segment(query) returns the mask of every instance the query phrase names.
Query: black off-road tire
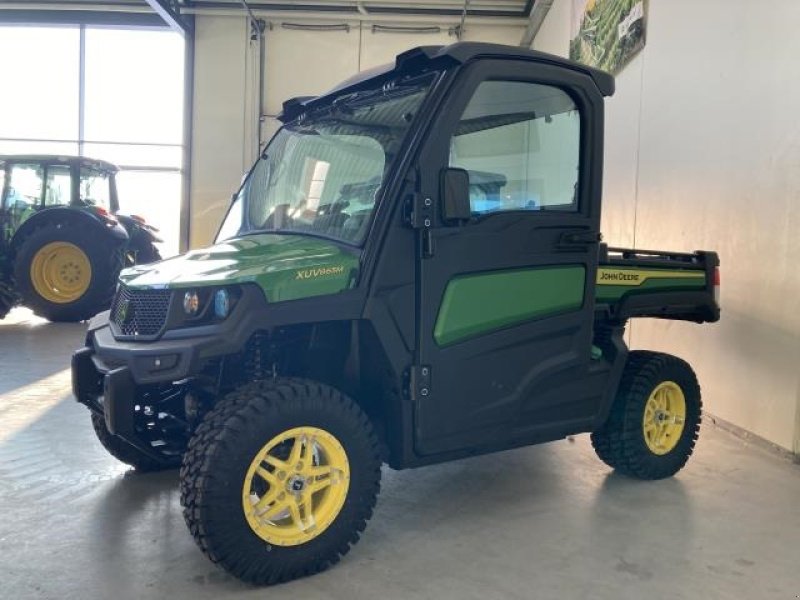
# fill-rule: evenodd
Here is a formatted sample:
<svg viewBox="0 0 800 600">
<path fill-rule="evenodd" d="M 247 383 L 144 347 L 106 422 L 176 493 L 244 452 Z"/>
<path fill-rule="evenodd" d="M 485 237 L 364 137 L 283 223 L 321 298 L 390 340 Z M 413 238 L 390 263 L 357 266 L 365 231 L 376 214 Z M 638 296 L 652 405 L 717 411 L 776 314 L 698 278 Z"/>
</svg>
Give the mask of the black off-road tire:
<svg viewBox="0 0 800 600">
<path fill-rule="evenodd" d="M 591 435 L 592 444 L 599 458 L 620 473 L 639 479 L 654 480 L 672 476 L 684 466 L 693 452 L 700 428 L 702 408 L 700 389 L 694 372 L 685 361 L 667 354 L 645 351 L 630 352 L 622 377 L 618 392 L 606 423 Z M 676 446 L 665 455 L 656 454 L 649 449 L 644 437 L 643 422 L 645 405 L 654 389 L 663 381 L 674 381 L 682 390 L 686 403 L 686 416 L 683 430 Z"/>
<path fill-rule="evenodd" d="M 139 472 L 150 472 L 170 469 L 174 469 L 180 466 L 180 457 L 165 457 L 161 462 L 142 452 L 122 439 L 110 433 L 107 428 L 104 417 L 98 413 L 91 412 L 91 420 L 94 431 L 101 445 L 116 459 L 135 468 Z"/>
<path fill-rule="evenodd" d="M 118 277 L 124 263 L 124 245 L 101 232 L 87 231 L 74 226 L 52 223 L 36 230 L 24 239 L 17 253 L 14 267 L 15 283 L 23 304 L 32 309 L 34 313 L 51 321 L 60 322 L 76 322 L 88 319 L 110 306 L 115 290 Z M 32 262 L 37 252 L 47 244 L 53 242 L 68 242 L 80 248 L 88 257 L 92 271 L 90 283 L 84 294 L 76 300 L 66 303 L 58 303 L 49 301 L 40 295 L 33 285 L 30 272 Z"/>
<path fill-rule="evenodd" d="M 137 264 L 146 264 L 161 261 L 162 257 L 157 247 L 150 241 L 146 246 L 142 248 L 137 252 L 136 261 Z"/>
<path fill-rule="evenodd" d="M 10 285 L 6 282 L 0 281 L 0 319 L 1 321 L 17 303 L 17 299 Z"/>
<path fill-rule="evenodd" d="M 181 468 L 181 502 L 186 523 L 200 548 L 210 559 L 241 580 L 257 585 L 274 584 L 317 573 L 336 563 L 358 540 L 372 514 L 380 487 L 381 467 L 380 445 L 371 421 L 356 403 L 331 387 L 307 380 L 278 378 L 244 385 L 226 396 L 208 413 L 190 441 Z M 249 526 L 242 507 L 242 487 L 250 462 L 264 444 L 281 433 L 302 425 L 322 428 L 336 437 L 346 452 L 350 469 L 349 488 L 341 510 L 331 524 L 315 538 L 294 546 L 274 546 L 261 539 Z"/>
<path fill-rule="evenodd" d="M 148 264 L 161 261 L 163 259 L 158 248 L 150 241 L 148 241 L 138 248 L 129 248 L 126 258 L 126 265 L 131 266 L 141 264 Z"/>
</svg>

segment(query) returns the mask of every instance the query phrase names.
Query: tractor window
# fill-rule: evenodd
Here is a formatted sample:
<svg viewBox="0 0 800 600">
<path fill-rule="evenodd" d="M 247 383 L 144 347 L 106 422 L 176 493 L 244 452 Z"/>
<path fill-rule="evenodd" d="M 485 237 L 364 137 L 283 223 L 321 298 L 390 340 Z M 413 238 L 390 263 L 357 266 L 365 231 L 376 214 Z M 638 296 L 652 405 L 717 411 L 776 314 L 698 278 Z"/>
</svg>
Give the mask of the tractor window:
<svg viewBox="0 0 800 600">
<path fill-rule="evenodd" d="M 563 91 L 555 87 L 524 82 L 502 81 L 487 81 L 480 84 L 463 114 L 457 130 L 451 141 L 450 165 L 469 171 L 472 214 L 484 214 L 503 211 L 542 210 L 576 211 L 580 144 L 580 114 L 572 99 Z"/>
<path fill-rule="evenodd" d="M 98 170 L 82 167 L 80 178 L 80 202 L 88 205 L 97 206 L 110 210 L 110 189 L 109 174 Z"/>
<path fill-rule="evenodd" d="M 50 165 L 47 170 L 47 183 L 45 193 L 45 206 L 63 206 L 70 204 L 71 194 L 71 178 L 70 167 L 66 165 Z"/>
<path fill-rule="evenodd" d="M 41 166 L 37 165 L 33 165 L 17 164 L 12 167 L 11 171 L 9 195 L 9 206 L 13 210 L 15 203 L 19 208 L 22 205 L 33 208 L 39 205 L 42 193 L 42 184 L 43 170 Z"/>
<path fill-rule="evenodd" d="M 10 167 L 11 171 L 8 189 L 4 207 L 8 210 L 9 218 L 9 230 L 13 232 L 39 208 L 42 194 L 42 186 L 43 170 L 40 165 L 16 164 Z"/>
</svg>

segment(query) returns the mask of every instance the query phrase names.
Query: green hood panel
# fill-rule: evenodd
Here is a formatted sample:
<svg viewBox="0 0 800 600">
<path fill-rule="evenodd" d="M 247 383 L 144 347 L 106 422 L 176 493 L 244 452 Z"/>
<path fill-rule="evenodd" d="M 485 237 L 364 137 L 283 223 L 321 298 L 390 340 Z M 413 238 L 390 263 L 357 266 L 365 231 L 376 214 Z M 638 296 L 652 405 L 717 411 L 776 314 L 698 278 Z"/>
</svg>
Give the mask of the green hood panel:
<svg viewBox="0 0 800 600">
<path fill-rule="evenodd" d="M 350 287 L 358 270 L 359 254 L 347 252 L 335 244 L 320 239 L 296 235 L 258 234 L 234 239 L 154 264 L 137 266 L 124 270 L 120 276 L 120 282 L 131 288 L 183 288 L 248 283 L 253 282 L 259 285 L 270 302 L 297 299 L 340 292 Z"/>
</svg>

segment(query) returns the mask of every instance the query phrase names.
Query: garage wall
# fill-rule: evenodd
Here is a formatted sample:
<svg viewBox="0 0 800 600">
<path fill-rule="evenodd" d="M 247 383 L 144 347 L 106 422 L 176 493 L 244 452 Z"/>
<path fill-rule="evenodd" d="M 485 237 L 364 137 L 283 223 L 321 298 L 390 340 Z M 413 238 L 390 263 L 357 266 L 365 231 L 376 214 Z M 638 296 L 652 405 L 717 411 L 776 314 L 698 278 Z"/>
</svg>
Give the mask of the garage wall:
<svg viewBox="0 0 800 600">
<path fill-rule="evenodd" d="M 800 42 L 793 29 L 800 20 L 800 4 L 793 0 L 775 0 L 768 5 L 720 0 L 650 0 L 646 48 L 617 78 L 617 94 L 608 101 L 603 230 L 608 243 L 669 250 L 715 249 L 722 255 L 722 322 L 709 326 L 653 321 L 637 322 L 632 328 L 632 346 L 670 351 L 689 360 L 699 373 L 708 412 L 796 453 L 800 453 L 800 317 L 795 305 L 800 293 L 800 202 L 800 122 L 794 117 L 800 102 L 800 81 L 795 75 Z M 571 0 L 556 0 L 533 47 L 563 55 L 567 54 Z"/>
<path fill-rule="evenodd" d="M 242 19 L 230 19 L 197 17 L 196 22 L 195 67 L 194 82 L 190 216 L 190 247 L 202 246 L 213 238 L 229 200 L 245 168 L 245 162 L 247 67 L 245 57 L 248 52 L 246 21 Z"/>
<path fill-rule="evenodd" d="M 258 129 L 258 44 L 249 42 L 249 26 L 245 18 L 209 16 L 196 16 L 195 68 L 190 225 L 190 247 L 200 247 L 211 242 L 233 192 L 256 156 Z M 282 28 L 279 22 L 265 32 L 264 99 L 265 120 L 261 133 L 262 141 L 268 140 L 280 126 L 275 117 L 280 111 L 283 100 L 296 96 L 320 94 L 356 72 L 393 60 L 398 53 L 418 45 L 450 44 L 457 40 L 443 27 L 441 33 L 421 34 L 374 32 L 370 24 L 355 21 L 348 24 L 349 31 L 308 31 Z M 471 25 L 468 19 L 464 39 L 518 45 L 524 26 Z"/>
</svg>

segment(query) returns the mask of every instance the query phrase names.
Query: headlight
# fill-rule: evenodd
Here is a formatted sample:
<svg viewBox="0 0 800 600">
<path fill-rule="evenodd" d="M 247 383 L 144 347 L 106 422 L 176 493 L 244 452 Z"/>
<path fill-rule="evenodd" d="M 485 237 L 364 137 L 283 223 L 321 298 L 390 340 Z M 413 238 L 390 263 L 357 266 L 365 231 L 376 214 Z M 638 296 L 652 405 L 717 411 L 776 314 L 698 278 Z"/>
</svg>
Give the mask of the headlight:
<svg viewBox="0 0 800 600">
<path fill-rule="evenodd" d="M 200 301 L 198 293 L 194 290 L 190 290 L 184 294 L 183 305 L 184 311 L 187 316 L 194 316 L 198 313 L 200 306 Z"/>
<path fill-rule="evenodd" d="M 206 325 L 222 321 L 230 316 L 242 294 L 240 287 L 234 285 L 223 287 L 202 287 L 183 290 L 183 311 L 182 322 L 174 324 L 178 327 L 188 327 Z"/>
<path fill-rule="evenodd" d="M 231 305 L 230 292 L 226 289 L 218 289 L 214 295 L 214 313 L 217 318 L 221 319 L 225 319 L 228 315 L 230 311 Z"/>
</svg>

